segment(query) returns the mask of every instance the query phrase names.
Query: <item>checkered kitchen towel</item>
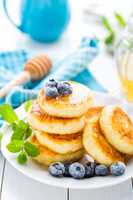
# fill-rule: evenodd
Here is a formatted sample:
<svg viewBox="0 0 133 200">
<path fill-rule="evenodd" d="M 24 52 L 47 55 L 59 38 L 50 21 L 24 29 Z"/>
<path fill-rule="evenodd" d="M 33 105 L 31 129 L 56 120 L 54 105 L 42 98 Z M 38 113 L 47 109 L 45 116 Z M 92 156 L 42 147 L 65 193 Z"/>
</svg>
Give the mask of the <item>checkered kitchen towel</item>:
<svg viewBox="0 0 133 200">
<path fill-rule="evenodd" d="M 39 89 L 44 86 L 45 82 L 50 78 L 54 78 L 58 80 L 74 80 L 82 83 L 86 85 L 92 89 L 97 90 L 104 91 L 104 90 L 100 84 L 98 84 L 88 70 L 87 67 L 96 56 L 98 54 L 99 50 L 98 43 L 96 39 L 94 37 L 93 39 L 87 38 L 83 38 L 83 39 L 80 46 L 74 53 L 63 60 L 57 63 L 54 63 L 54 65 L 50 73 L 45 79 L 38 83 L 29 83 L 23 86 L 20 86 L 13 89 L 8 95 L 5 99 L 1 100 L 1 103 L 5 101 L 10 104 L 15 108 L 19 106 L 20 104 L 29 99 L 32 99 L 36 97 Z M 0 87 L 4 86 L 7 82 L 14 78 L 23 68 L 24 64 L 29 58 L 29 54 L 24 50 L 18 50 L 16 51 L 8 52 L 4 52 L 0 53 Z"/>
</svg>

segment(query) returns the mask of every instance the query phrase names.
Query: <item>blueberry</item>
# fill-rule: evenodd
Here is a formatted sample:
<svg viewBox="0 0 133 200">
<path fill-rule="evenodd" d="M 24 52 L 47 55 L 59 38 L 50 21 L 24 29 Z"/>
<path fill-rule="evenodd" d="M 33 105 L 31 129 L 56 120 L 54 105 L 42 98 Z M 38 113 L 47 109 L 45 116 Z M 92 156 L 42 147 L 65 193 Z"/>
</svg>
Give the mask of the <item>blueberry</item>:
<svg viewBox="0 0 133 200">
<path fill-rule="evenodd" d="M 110 167 L 110 171 L 112 175 L 117 176 L 123 175 L 126 169 L 126 165 L 124 163 L 119 161 L 120 162 L 113 163 Z"/>
<path fill-rule="evenodd" d="M 64 164 L 61 163 L 61 162 L 58 162 L 54 163 L 50 165 L 48 171 L 49 169 L 49 173 L 53 176 L 58 177 L 62 177 L 64 175 L 65 169 Z"/>
<path fill-rule="evenodd" d="M 45 90 L 45 95 L 48 97 L 52 98 L 56 98 L 58 95 L 59 97 L 59 95 L 58 91 L 56 87 L 46 87 Z"/>
<path fill-rule="evenodd" d="M 93 177 L 95 173 L 96 162 L 89 162 L 83 166 L 85 166 L 85 176 L 86 178 Z"/>
<path fill-rule="evenodd" d="M 91 169 L 92 167 L 95 173 L 95 168 L 97 164 L 96 161 L 90 163 Z"/>
<path fill-rule="evenodd" d="M 64 164 L 65 168 L 64 176 L 67 177 L 71 177 L 70 173 L 69 172 L 69 168 L 71 164 L 72 163 L 66 163 Z"/>
<path fill-rule="evenodd" d="M 67 82 L 59 82 L 57 85 L 57 87 L 59 94 L 64 96 L 67 95 L 71 94 L 72 93 L 72 89 L 71 85 Z"/>
<path fill-rule="evenodd" d="M 44 85 L 47 87 L 57 87 L 57 82 L 53 79 L 49 79 L 49 81 Z"/>
<path fill-rule="evenodd" d="M 90 167 L 92 166 L 86 165 L 85 166 L 85 178 L 93 177 L 94 176 L 94 172 L 93 168 Z"/>
<path fill-rule="evenodd" d="M 80 163 L 76 162 L 72 164 L 71 164 L 69 168 L 69 172 L 72 177 L 76 179 L 80 179 L 84 178 L 85 174 L 85 167 Z"/>
<path fill-rule="evenodd" d="M 96 165 L 95 170 L 95 174 L 98 176 L 105 176 L 109 175 L 109 170 L 107 166 L 102 164 L 98 165 Z"/>
</svg>

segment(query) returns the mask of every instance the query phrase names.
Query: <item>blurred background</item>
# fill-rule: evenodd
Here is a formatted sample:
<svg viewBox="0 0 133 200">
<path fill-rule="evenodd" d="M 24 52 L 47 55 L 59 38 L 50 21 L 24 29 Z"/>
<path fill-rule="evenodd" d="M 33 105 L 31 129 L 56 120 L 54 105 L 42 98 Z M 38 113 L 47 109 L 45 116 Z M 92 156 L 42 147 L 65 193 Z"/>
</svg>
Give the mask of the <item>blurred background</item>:
<svg viewBox="0 0 133 200">
<path fill-rule="evenodd" d="M 64 34 L 62 35 L 56 43 L 46 44 L 42 44 L 32 41 L 27 35 L 23 34 L 12 25 L 7 18 L 3 9 L 2 0 L 0 2 L 0 21 L 1 25 L 0 32 L 0 40 L 1 38 L 0 50 L 5 50 L 9 49 L 11 50 L 17 48 L 25 48 L 31 51 L 36 52 L 45 50 L 52 55 L 60 58 L 64 56 L 75 48 L 79 42 L 81 38 L 85 35 L 89 35 L 94 34 L 101 38 L 106 32 L 103 27 L 100 26 L 96 23 L 94 23 L 94 19 L 91 15 L 91 12 L 97 15 L 104 15 L 109 16 L 112 20 L 113 16 L 113 12 L 116 11 L 120 12 L 127 19 L 131 15 L 132 11 L 132 1 L 128 0 L 121 2 L 121 0 L 107 0 L 109 1 L 103 0 L 68 0 L 69 3 L 71 15 L 69 23 L 65 30 Z M 7 0 L 7 5 L 9 14 L 16 24 L 20 24 L 20 5 L 23 0 L 15 0 L 13 4 L 11 0 Z M 44 0 L 41 2 L 48 2 L 48 0 Z M 58 52 L 56 51 L 58 47 Z M 33 1 L 37 2 L 36 0 Z"/>
<path fill-rule="evenodd" d="M 132 40 L 133 30 L 131 30 L 132 24 L 133 2 L 130 0 L 123 1 L 119 0 L 68 0 L 16 0 L 12 1 L 10 0 L 4 1 L 0 0 L 0 49 L 1 55 L 4 51 L 4 55 L 8 60 L 8 67 L 9 71 L 15 71 L 19 63 L 18 61 L 13 69 L 14 63 L 9 58 L 6 53 L 23 50 L 28 54 L 28 58 L 44 53 L 50 57 L 54 65 L 62 61 L 67 65 L 63 68 L 66 72 L 68 65 L 72 64 L 71 54 L 76 59 L 77 53 L 72 53 L 79 49 L 80 43 L 83 38 L 89 38 L 89 45 L 93 48 L 87 53 L 91 55 L 94 50 L 97 51 L 93 57 L 93 59 L 87 58 L 86 65 L 88 71 L 89 69 L 89 74 L 84 73 L 80 78 L 75 78 L 80 82 L 84 82 L 89 81 L 87 85 L 97 90 L 110 92 L 115 91 L 120 88 L 120 79 L 124 93 L 126 93 L 128 100 L 133 100 L 133 95 L 131 95 L 133 88 L 133 73 L 131 61 L 133 57 L 129 56 L 129 52 L 132 53 Z M 5 60 L 2 62 L 3 57 L 0 57 L 0 65 L 6 65 Z M 75 76 L 79 76 L 81 71 L 75 72 L 74 70 Z M 84 76 L 92 77 L 82 81 L 83 77 Z M 124 39 L 128 44 L 127 46 L 123 45 Z M 127 95 L 127 90 L 130 90 L 130 94 Z M 65 62 L 70 59 L 70 63 Z M 82 58 L 83 63 L 86 58 Z"/>
</svg>

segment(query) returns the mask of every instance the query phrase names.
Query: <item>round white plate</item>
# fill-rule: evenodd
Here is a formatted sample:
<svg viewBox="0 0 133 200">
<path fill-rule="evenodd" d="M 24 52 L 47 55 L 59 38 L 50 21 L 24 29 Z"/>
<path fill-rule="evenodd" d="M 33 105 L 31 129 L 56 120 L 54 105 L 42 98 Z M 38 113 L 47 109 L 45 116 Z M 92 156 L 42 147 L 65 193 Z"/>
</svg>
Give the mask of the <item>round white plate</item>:
<svg viewBox="0 0 133 200">
<path fill-rule="evenodd" d="M 70 178 L 56 178 L 51 176 L 47 171 L 31 160 L 29 160 L 27 164 L 23 166 L 18 164 L 15 158 L 14 154 L 9 153 L 6 147 L 9 141 L 11 136 L 11 132 L 9 128 L 4 128 L 4 136 L 1 143 L 1 149 L 4 156 L 12 166 L 25 175 L 39 182 L 54 186 L 66 188 L 81 189 L 92 189 L 96 188 L 107 187 L 118 184 L 129 179 L 133 176 L 133 160 L 130 161 L 127 166 L 126 173 L 123 175 L 119 177 L 107 176 L 109 177 L 95 177 L 81 180 L 77 180 Z M 95 99 L 95 104 L 97 105 L 118 104 L 122 104 L 119 99 L 115 98 L 110 95 L 99 93 L 94 93 Z M 24 117 L 26 113 L 25 112 L 23 106 L 17 109 L 17 111 L 18 115 L 22 118 Z M 127 104 L 126 107 L 130 112 L 130 116 L 133 112 L 133 110 L 132 112 L 130 108 L 129 110 Z"/>
</svg>

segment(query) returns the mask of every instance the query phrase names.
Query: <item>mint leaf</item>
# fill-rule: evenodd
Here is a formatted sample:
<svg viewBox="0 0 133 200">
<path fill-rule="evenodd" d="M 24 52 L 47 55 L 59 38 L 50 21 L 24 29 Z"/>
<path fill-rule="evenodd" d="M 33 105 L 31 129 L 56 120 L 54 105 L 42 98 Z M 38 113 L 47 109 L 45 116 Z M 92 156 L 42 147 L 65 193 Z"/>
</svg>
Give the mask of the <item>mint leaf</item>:
<svg viewBox="0 0 133 200">
<path fill-rule="evenodd" d="M 32 129 L 29 127 L 28 127 L 25 133 L 24 138 L 25 140 L 29 138 L 32 134 Z"/>
<path fill-rule="evenodd" d="M 23 140 L 24 134 L 25 134 L 25 130 L 20 126 L 19 127 L 19 123 L 17 124 L 18 123 L 13 123 L 12 125 L 13 133 L 11 138 L 12 142 L 14 140 Z"/>
<path fill-rule="evenodd" d="M 28 100 L 30 101 L 26 101 L 24 105 L 25 111 L 28 112 L 32 104 L 32 100 Z"/>
<path fill-rule="evenodd" d="M 103 25 L 111 34 L 113 31 L 113 30 L 110 23 L 109 22 L 107 18 L 108 17 L 102 16 L 101 19 Z"/>
<path fill-rule="evenodd" d="M 11 124 L 19 119 L 18 118 L 18 117 L 12 107 L 8 104 L 3 104 L 1 105 L 0 106 L 0 114 L 4 120 L 10 124 Z"/>
<path fill-rule="evenodd" d="M 116 19 L 118 23 L 121 28 L 125 28 L 126 24 L 125 20 L 122 15 L 121 15 L 117 12 L 114 13 Z"/>
<path fill-rule="evenodd" d="M 30 125 L 22 120 L 21 120 L 18 122 L 18 126 L 25 131 L 29 126 Z"/>
<path fill-rule="evenodd" d="M 14 140 L 10 142 L 7 146 L 8 151 L 13 152 L 11 153 L 15 153 L 20 152 L 23 147 L 24 144 L 23 141 L 19 140 Z"/>
<path fill-rule="evenodd" d="M 108 35 L 105 39 L 105 41 L 104 41 L 106 45 L 110 45 L 113 44 L 113 43 L 115 39 L 115 35 L 112 31 L 112 33 Z"/>
<path fill-rule="evenodd" d="M 27 161 L 27 156 L 25 152 L 20 152 L 17 158 L 18 163 L 22 165 L 26 163 Z"/>
<path fill-rule="evenodd" d="M 37 157 L 35 156 L 39 155 L 39 149 L 35 146 L 32 144 L 28 142 L 27 141 L 24 145 L 24 148 L 27 154 L 32 157 Z"/>
<path fill-rule="evenodd" d="M 19 123 L 13 123 L 12 125 L 13 133 L 11 139 L 12 140 L 24 140 L 28 138 L 31 134 L 32 132 L 31 128 L 30 128 L 28 123 L 27 123 L 22 120 L 21 120 L 19 121 L 17 122 Z"/>
</svg>

